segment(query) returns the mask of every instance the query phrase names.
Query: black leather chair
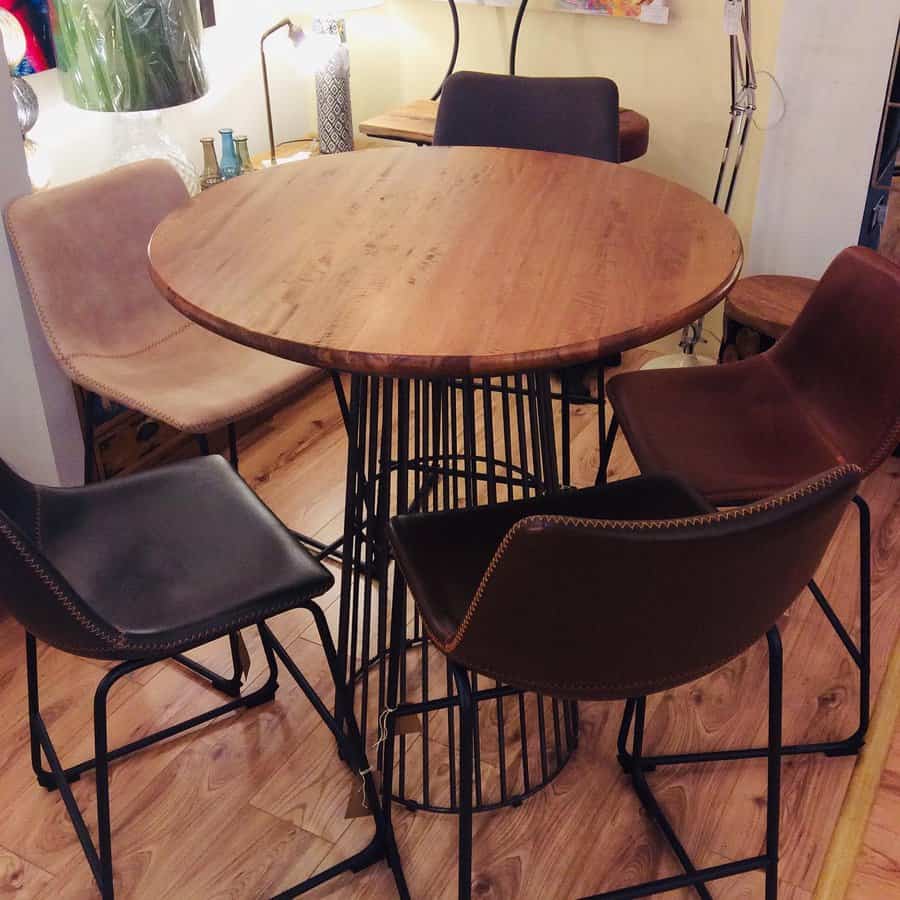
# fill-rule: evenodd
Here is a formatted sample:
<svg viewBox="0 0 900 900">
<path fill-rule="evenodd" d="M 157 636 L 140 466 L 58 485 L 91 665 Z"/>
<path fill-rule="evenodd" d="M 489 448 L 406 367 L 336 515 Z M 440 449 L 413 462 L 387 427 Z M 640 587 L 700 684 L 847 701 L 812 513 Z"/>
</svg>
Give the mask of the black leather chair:
<svg viewBox="0 0 900 900">
<path fill-rule="evenodd" d="M 59 789 L 104 900 L 114 897 L 108 770 L 112 761 L 242 707 L 253 707 L 274 699 L 277 687 L 277 660 L 281 660 L 333 734 L 342 755 L 355 772 L 368 773 L 363 744 L 351 712 L 341 723 L 334 718 L 265 622 L 288 609 L 303 608 L 311 611 L 326 655 L 340 707 L 347 711 L 342 672 L 323 612 L 314 600 L 333 585 L 333 575 L 301 548 L 293 536 L 219 456 L 210 456 L 125 478 L 79 488 L 61 489 L 32 485 L 0 462 L 0 566 L 3 604 L 25 628 L 31 755 L 38 782 L 47 789 Z M 107 695 L 115 683 L 127 674 L 227 635 L 236 642 L 240 628 L 257 627 L 268 664 L 268 678 L 260 688 L 183 722 L 111 751 L 107 741 Z M 37 639 L 70 654 L 119 662 L 100 682 L 94 697 L 95 758 L 64 769 L 40 713 Z M 375 835 L 366 849 L 285 893 L 291 897 L 344 871 L 359 869 L 386 857 L 402 897 L 407 895 L 399 860 L 370 775 L 364 774 L 367 803 L 375 821 Z M 96 775 L 99 841 L 95 846 L 69 785 L 92 768 Z"/>
<path fill-rule="evenodd" d="M 463 71 L 453 74 L 444 83 L 433 139 L 433 145 L 482 146 L 542 151 L 586 157 L 609 162 L 620 162 L 619 98 L 617 85 L 612 80 L 598 77 L 519 77 Z M 561 371 L 562 481 L 568 485 L 571 476 L 570 437 L 572 403 L 596 403 L 584 381 L 590 366 L 580 365 Z M 601 448 L 605 429 L 604 406 L 600 405 L 599 425 Z M 619 365 L 619 354 L 601 361 L 600 379 L 603 366 Z"/>
<path fill-rule="evenodd" d="M 383 795 L 391 797 L 396 718 L 457 705 L 460 711 L 459 828 L 459 898 L 471 897 L 475 702 L 524 689 L 567 700 L 626 700 L 625 716 L 619 737 L 619 759 L 650 819 L 657 823 L 683 866 L 685 874 L 594 896 L 617 899 L 653 896 L 692 885 L 701 897 L 711 897 L 705 883 L 756 869 L 766 872 L 766 900 L 777 898 L 782 686 L 781 642 L 776 624 L 814 573 L 860 481 L 861 469 L 844 465 L 775 497 L 735 510 L 716 512 L 703 497 L 679 482 L 662 476 L 621 481 L 612 485 L 483 508 L 395 517 L 390 524 L 390 539 L 431 641 L 447 656 L 458 696 L 426 703 L 398 703 L 406 591 L 395 591 Z M 672 760 L 644 754 L 642 747 L 646 696 L 679 686 L 719 669 L 765 635 L 769 645 L 769 692 L 767 826 L 764 852 L 755 857 L 697 870 L 650 790 L 645 773 Z M 470 681 L 470 671 L 509 686 L 477 691 Z"/>
<path fill-rule="evenodd" d="M 619 162 L 619 99 L 617 85 L 610 79 L 595 77 L 521 77 L 472 72 L 456 72 L 445 81 L 435 124 L 433 145 L 480 146 L 535 150 L 581 156 L 612 162 Z"/>
</svg>

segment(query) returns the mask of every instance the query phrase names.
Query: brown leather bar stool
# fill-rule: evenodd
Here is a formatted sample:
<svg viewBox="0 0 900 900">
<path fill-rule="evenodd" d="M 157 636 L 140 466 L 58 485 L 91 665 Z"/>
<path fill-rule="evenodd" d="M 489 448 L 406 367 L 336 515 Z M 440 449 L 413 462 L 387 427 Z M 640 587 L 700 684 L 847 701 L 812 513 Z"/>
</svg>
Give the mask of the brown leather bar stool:
<svg viewBox="0 0 900 900">
<path fill-rule="evenodd" d="M 87 392 L 89 410 L 94 396 L 107 398 L 196 437 L 203 453 L 209 453 L 208 434 L 227 426 L 233 465 L 239 464 L 235 422 L 282 401 L 322 376 L 321 370 L 289 362 L 222 338 L 188 320 L 173 308 L 153 285 L 149 273 L 147 245 L 159 221 L 190 199 L 178 173 L 164 161 L 153 160 L 125 166 L 83 181 L 17 199 L 6 209 L 6 226 L 50 350 L 69 378 Z M 233 641 L 232 674 L 226 678 L 185 657 L 178 661 L 204 676 L 223 693 L 236 695 L 240 686 L 240 664 Z M 93 480 L 93 420 L 85 414 L 85 483 Z M 299 536 L 322 552 L 326 545 Z"/>
<path fill-rule="evenodd" d="M 819 282 L 812 279 L 789 276 L 759 275 L 741 279 L 734 286 L 725 301 L 723 335 L 718 362 L 733 362 L 768 350 L 791 327 Z"/>
<path fill-rule="evenodd" d="M 701 496 L 674 480 L 660 477 L 628 480 L 607 486 L 485 508 L 401 516 L 391 520 L 390 538 L 432 642 L 447 656 L 459 696 L 421 703 L 397 703 L 403 641 L 405 590 L 395 594 L 387 740 L 383 767 L 385 800 L 391 798 L 395 718 L 458 705 L 460 712 L 459 898 L 471 897 L 472 849 L 473 700 L 486 700 L 520 688 L 570 700 L 626 700 L 626 715 L 619 742 L 621 762 L 650 818 L 657 822 L 685 870 L 685 874 L 594 896 L 608 898 L 645 897 L 691 886 L 708 899 L 707 882 L 754 870 L 766 871 L 766 900 L 777 898 L 782 686 L 781 647 L 776 623 L 814 573 L 860 481 L 860 469 L 846 465 L 755 505 L 716 513 Z M 756 857 L 697 870 L 652 793 L 644 773 L 654 764 L 642 749 L 646 697 L 712 673 L 766 635 L 769 647 L 769 699 L 767 819 L 765 852 Z M 483 674 L 509 687 L 474 691 L 468 673 Z M 631 749 L 627 746 L 633 720 L 634 734 Z"/>
<path fill-rule="evenodd" d="M 535 78 L 458 71 L 445 81 L 434 133 L 434 145 L 487 146 L 543 151 L 587 157 L 617 163 L 620 158 L 620 130 L 618 89 L 614 81 L 604 78 L 591 77 Z M 593 399 L 583 382 L 588 366 L 578 366 L 561 371 L 562 391 L 555 399 L 561 399 L 562 482 L 569 485 L 571 478 L 571 403 L 576 402 L 597 405 L 601 447 L 605 428 L 605 402 Z M 618 360 L 599 361 L 600 365 L 617 364 Z"/>
<path fill-rule="evenodd" d="M 357 773 L 368 772 L 363 744 L 352 714 L 337 722 L 267 625 L 266 620 L 289 609 L 304 608 L 313 615 L 339 698 L 344 694 L 343 674 L 324 614 L 314 600 L 333 585 L 332 574 L 298 545 L 294 538 L 220 456 L 210 456 L 82 488 L 58 489 L 30 484 L 0 462 L 0 559 L 4 605 L 25 628 L 31 760 L 39 784 L 50 790 L 59 790 L 104 900 L 114 897 L 108 766 L 115 760 L 238 709 L 253 707 L 274 699 L 279 658 L 332 733 L 343 756 Z M 116 749 L 109 749 L 107 738 L 107 696 L 113 685 L 126 675 L 250 626 L 258 628 L 268 667 L 269 677 L 260 689 Z M 118 662 L 101 680 L 94 696 L 94 758 L 64 769 L 42 716 L 39 698 L 37 639 L 71 655 Z M 367 848 L 281 895 L 290 898 L 345 871 L 357 871 L 380 859 L 388 859 L 401 896 L 407 896 L 399 860 L 370 775 L 363 776 L 377 832 Z M 91 769 L 96 774 L 99 847 L 95 845 L 69 785 Z"/>
<path fill-rule="evenodd" d="M 694 369 L 647 371 L 624 374 L 611 379 L 606 389 L 614 411 L 610 439 L 614 438 L 619 422 L 642 473 L 672 472 L 692 483 L 713 505 L 725 507 L 755 501 L 834 465 L 852 461 L 867 475 L 879 467 L 900 441 L 900 366 L 896 365 L 900 341 L 900 267 L 864 247 L 842 251 L 829 268 L 792 326 L 770 351 L 730 365 Z M 785 753 L 825 752 L 829 754 L 856 753 L 863 744 L 869 718 L 871 613 L 870 556 L 870 515 L 863 497 L 853 498 L 859 511 L 860 567 L 860 639 L 856 644 L 814 580 L 808 586 L 860 673 L 859 727 L 846 740 L 786 746 Z M 689 428 L 684 427 L 684 410 L 696 410 Z"/>
</svg>

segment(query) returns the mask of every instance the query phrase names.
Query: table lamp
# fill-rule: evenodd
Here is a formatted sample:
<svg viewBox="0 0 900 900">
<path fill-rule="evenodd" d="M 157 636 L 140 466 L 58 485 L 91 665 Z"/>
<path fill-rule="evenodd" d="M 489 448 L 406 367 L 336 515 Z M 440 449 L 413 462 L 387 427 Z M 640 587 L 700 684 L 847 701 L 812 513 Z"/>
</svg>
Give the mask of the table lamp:
<svg viewBox="0 0 900 900">
<path fill-rule="evenodd" d="M 315 73 L 319 151 L 324 154 L 353 150 L 352 109 L 349 82 L 350 71 L 349 52 L 346 43 L 346 25 L 339 12 L 375 7 L 383 4 L 383 0 L 325 0 L 325 2 L 302 3 L 299 10 L 313 16 L 311 34 L 307 34 L 289 18 L 281 20 L 263 34 L 261 40 L 262 67 L 270 138 L 270 165 L 276 164 L 276 150 L 270 103 L 268 78 L 264 43 L 269 36 L 284 28 L 288 28 L 288 36 L 299 52 L 296 57 L 299 68 Z"/>
<path fill-rule="evenodd" d="M 26 79 L 15 74 L 17 68 L 26 55 L 27 45 L 25 33 L 18 19 L 6 9 L 0 9 L 0 33 L 10 72 L 13 95 L 16 107 L 18 124 L 21 131 L 24 143 L 29 176 L 34 189 L 39 190 L 49 185 L 51 174 L 51 168 L 44 152 L 35 142 L 28 137 L 28 133 L 36 124 L 39 113 L 39 105 L 37 95 Z"/>
<path fill-rule="evenodd" d="M 192 193 L 199 192 L 199 176 L 180 147 L 162 130 L 160 110 L 192 102 L 207 93 L 207 81 L 200 51 L 201 24 L 196 0 L 77 0 L 50 0 L 54 47 L 65 100 L 80 109 L 123 114 L 117 136 L 116 163 L 120 165 L 146 158 L 162 158 L 173 164 Z"/>
</svg>

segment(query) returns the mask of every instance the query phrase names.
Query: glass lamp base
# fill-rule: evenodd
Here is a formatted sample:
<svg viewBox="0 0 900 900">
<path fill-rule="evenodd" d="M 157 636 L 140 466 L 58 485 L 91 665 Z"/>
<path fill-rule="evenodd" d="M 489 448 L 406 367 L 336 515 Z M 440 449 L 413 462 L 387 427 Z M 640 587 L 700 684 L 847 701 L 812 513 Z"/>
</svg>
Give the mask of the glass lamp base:
<svg viewBox="0 0 900 900">
<path fill-rule="evenodd" d="M 162 127 L 162 118 L 159 111 L 119 114 L 113 145 L 113 166 L 117 167 L 149 159 L 162 159 L 174 167 L 183 181 L 191 197 L 199 194 L 201 186 L 199 174 L 179 145 L 175 143 Z"/>
<path fill-rule="evenodd" d="M 715 365 L 716 361 L 710 357 L 700 356 L 695 354 L 679 353 L 674 353 L 654 358 L 641 367 L 644 370 L 651 370 L 681 368 L 689 368 L 703 366 Z"/>
</svg>

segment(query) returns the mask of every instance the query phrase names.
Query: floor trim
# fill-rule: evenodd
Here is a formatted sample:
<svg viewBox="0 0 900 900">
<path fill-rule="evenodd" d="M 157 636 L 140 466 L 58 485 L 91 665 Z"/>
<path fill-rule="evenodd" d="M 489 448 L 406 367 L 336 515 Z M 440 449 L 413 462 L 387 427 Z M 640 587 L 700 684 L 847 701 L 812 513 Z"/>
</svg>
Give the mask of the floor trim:
<svg viewBox="0 0 900 900">
<path fill-rule="evenodd" d="M 900 704 L 896 701 L 900 693 L 900 636 L 898 636 L 879 692 L 865 745 L 856 764 L 813 896 L 813 900 L 844 900 L 855 872 L 871 809 L 874 803 L 900 714 Z"/>
</svg>

